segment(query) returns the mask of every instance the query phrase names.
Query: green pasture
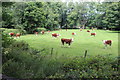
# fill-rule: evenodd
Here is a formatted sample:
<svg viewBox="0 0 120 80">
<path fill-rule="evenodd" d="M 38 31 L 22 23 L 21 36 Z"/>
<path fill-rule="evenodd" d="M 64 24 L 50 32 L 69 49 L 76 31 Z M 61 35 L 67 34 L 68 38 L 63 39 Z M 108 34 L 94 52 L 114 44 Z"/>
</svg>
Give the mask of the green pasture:
<svg viewBox="0 0 120 80">
<path fill-rule="evenodd" d="M 73 29 L 66 31 L 67 30 L 53 31 L 49 33 L 45 33 L 44 35 L 39 34 L 38 36 L 35 36 L 35 34 L 29 34 L 21 36 L 19 39 L 16 40 L 23 40 L 29 44 L 30 46 L 36 49 L 37 49 L 41 50 L 45 48 L 48 52 L 49 53 L 50 53 L 52 48 L 53 48 L 53 53 L 57 54 L 58 56 L 61 55 L 70 56 L 68 57 L 77 56 L 83 56 L 86 49 L 88 52 L 87 56 L 88 55 L 99 55 L 97 54 L 101 55 L 112 54 L 114 56 L 118 56 L 118 33 L 112 31 L 100 30 L 95 30 L 91 32 L 96 32 L 96 36 L 94 37 L 95 36 L 90 36 L 90 33 L 87 32 L 87 30 L 80 31 L 77 29 Z M 61 45 L 61 38 L 74 38 L 74 42 L 72 43 L 70 49 L 66 43 L 64 47 L 61 46 Z M 113 42 L 112 47 L 110 47 L 108 46 L 105 50 L 104 48 L 104 44 L 103 46 L 102 40 L 112 40 Z M 61 36 L 57 38 L 54 38 L 50 35 L 53 33 L 57 33 L 61 35 Z M 75 32 L 76 34 L 75 36 L 71 35 L 72 32 Z"/>
</svg>

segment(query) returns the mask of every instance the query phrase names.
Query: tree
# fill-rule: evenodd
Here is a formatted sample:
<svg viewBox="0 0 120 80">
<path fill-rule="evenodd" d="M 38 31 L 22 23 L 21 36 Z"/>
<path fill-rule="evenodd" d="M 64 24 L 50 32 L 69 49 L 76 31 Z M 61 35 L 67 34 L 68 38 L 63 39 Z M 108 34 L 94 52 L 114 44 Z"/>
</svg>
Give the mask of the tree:
<svg viewBox="0 0 120 80">
<path fill-rule="evenodd" d="M 106 10 L 106 13 L 103 19 L 105 20 L 102 20 L 103 23 L 107 25 L 107 27 L 113 29 L 113 28 L 116 29 L 120 30 L 120 25 L 119 27 L 120 19 L 119 20 L 120 16 L 119 13 L 120 9 L 120 5 L 119 7 L 120 3 L 120 2 L 113 2 L 109 4 Z"/>
<path fill-rule="evenodd" d="M 13 17 L 13 13 L 11 7 L 14 3 L 12 2 L 3 2 L 2 5 L 2 27 L 11 28 L 15 28 L 11 25 L 13 25 L 12 19 Z"/>
</svg>

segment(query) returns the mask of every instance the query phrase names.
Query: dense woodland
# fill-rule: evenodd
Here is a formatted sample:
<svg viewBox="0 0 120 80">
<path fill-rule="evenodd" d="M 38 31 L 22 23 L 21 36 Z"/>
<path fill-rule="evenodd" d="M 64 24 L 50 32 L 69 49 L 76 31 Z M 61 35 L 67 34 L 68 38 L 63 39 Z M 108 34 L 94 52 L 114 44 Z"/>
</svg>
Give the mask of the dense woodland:
<svg viewBox="0 0 120 80">
<path fill-rule="evenodd" d="M 32 2 L 23 2 L 19 3 L 9 2 L 3 2 L 2 5 L 2 27 L 4 28 L 23 29 L 27 31 L 28 33 L 32 33 L 36 28 L 45 28 L 51 30 L 55 30 L 61 28 L 89 28 L 93 27 L 103 29 L 108 29 L 119 30 L 120 28 L 119 24 L 120 22 L 120 17 L 119 13 L 120 9 L 120 2 L 106 2 L 102 3 L 88 2 L 81 2 L 77 3 L 69 2 Z"/>
</svg>

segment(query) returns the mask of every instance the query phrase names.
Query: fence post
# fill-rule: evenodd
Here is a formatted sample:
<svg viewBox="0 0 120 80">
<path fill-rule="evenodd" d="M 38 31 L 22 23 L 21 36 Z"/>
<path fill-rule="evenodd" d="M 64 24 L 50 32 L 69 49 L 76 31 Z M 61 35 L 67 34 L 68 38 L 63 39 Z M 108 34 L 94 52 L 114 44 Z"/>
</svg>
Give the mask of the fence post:
<svg viewBox="0 0 120 80">
<path fill-rule="evenodd" d="M 53 53 L 53 47 L 51 50 L 51 56 Z"/>
<path fill-rule="evenodd" d="M 84 58 L 86 58 L 87 54 L 87 50 L 85 50 Z"/>
</svg>

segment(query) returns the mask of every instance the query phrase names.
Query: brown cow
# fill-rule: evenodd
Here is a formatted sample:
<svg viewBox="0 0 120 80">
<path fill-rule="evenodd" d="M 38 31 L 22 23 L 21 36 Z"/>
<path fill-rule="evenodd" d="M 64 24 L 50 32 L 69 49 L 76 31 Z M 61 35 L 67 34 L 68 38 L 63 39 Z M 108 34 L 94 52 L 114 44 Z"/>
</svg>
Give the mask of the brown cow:
<svg viewBox="0 0 120 80">
<path fill-rule="evenodd" d="M 52 37 L 53 37 L 57 38 L 59 35 L 60 37 L 60 35 L 56 33 L 52 33 Z"/>
<path fill-rule="evenodd" d="M 72 42 L 73 42 L 73 38 L 71 39 L 67 39 L 63 38 L 61 40 L 63 46 L 65 42 L 67 44 L 69 45 L 69 48 Z"/>
<path fill-rule="evenodd" d="M 87 30 L 87 32 L 90 32 L 90 30 Z"/>
<path fill-rule="evenodd" d="M 79 30 L 82 31 L 82 29 Z"/>
<path fill-rule="evenodd" d="M 12 38 L 14 35 L 14 33 L 9 33 L 9 34 Z"/>
<path fill-rule="evenodd" d="M 19 33 L 17 33 L 16 36 L 17 39 L 19 37 L 20 39 L 21 34 Z"/>
<path fill-rule="evenodd" d="M 104 45 L 105 45 L 106 48 L 108 44 L 110 47 L 112 44 L 112 40 L 102 40 Z"/>
<path fill-rule="evenodd" d="M 45 32 L 46 31 L 41 31 L 42 36 Z"/>
<path fill-rule="evenodd" d="M 38 34 L 38 32 L 35 32 L 36 37 Z"/>
<path fill-rule="evenodd" d="M 72 33 L 72 35 L 76 35 L 76 33 Z"/>
<path fill-rule="evenodd" d="M 96 33 L 91 33 L 91 37 L 92 35 L 95 36 L 96 36 Z"/>
</svg>

